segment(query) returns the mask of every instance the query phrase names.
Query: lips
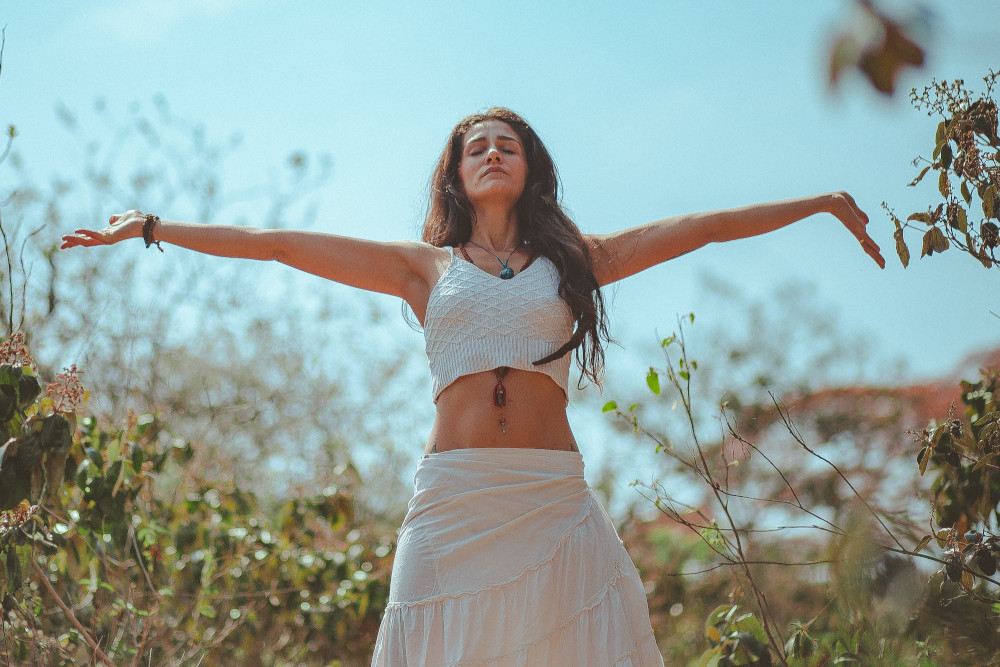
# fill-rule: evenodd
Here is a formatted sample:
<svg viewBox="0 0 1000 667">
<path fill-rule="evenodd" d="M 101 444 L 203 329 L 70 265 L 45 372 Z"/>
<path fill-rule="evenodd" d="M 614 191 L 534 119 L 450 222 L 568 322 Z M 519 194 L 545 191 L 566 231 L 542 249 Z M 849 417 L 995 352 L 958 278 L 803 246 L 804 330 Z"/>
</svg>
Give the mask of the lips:
<svg viewBox="0 0 1000 667">
<path fill-rule="evenodd" d="M 498 166 L 491 166 L 484 172 L 484 176 L 488 175 L 492 173 L 499 173 L 508 174 L 505 170 Z"/>
</svg>

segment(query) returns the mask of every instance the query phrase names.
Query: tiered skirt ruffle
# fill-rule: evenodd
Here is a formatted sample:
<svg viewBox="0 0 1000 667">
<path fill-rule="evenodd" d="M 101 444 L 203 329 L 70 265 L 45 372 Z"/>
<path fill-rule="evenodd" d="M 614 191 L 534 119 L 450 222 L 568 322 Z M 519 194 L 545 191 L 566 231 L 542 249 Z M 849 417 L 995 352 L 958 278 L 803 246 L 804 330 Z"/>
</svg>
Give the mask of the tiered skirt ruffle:
<svg viewBox="0 0 1000 667">
<path fill-rule="evenodd" d="M 663 663 L 652 633 L 643 585 L 607 514 L 584 479 L 581 454 L 547 449 L 457 449 L 420 460 L 415 477 L 415 492 L 400 532 L 392 574 L 389 603 L 380 629 L 372 665 L 377 667 L 442 666 L 534 667 L 539 666 L 661 667 Z"/>
</svg>

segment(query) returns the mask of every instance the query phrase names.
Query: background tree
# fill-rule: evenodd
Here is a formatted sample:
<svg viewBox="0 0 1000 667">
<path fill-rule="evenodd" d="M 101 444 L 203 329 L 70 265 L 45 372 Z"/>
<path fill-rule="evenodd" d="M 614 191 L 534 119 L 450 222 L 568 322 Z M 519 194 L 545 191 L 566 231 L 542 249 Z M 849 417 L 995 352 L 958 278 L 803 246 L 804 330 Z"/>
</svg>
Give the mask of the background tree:
<svg viewBox="0 0 1000 667">
<path fill-rule="evenodd" d="M 155 98 L 150 107 L 135 103 L 122 115 L 99 100 L 87 114 L 60 107 L 59 116 L 80 159 L 78 168 L 46 177 L 14 151 L 10 160 L 19 183 L 8 197 L 8 245 L 13 262 L 8 299 L 11 325 L 29 332 L 31 347 L 58 367 L 73 362 L 87 368 L 92 410 L 118 421 L 134 406 L 153 406 L 184 438 L 209 443 L 219 453 L 201 462 L 220 478 L 235 475 L 245 480 L 267 476 L 266 494 L 282 495 L 297 484 L 315 491 L 324 487 L 326 471 L 351 461 L 353 448 L 374 483 L 362 490 L 373 506 L 385 508 L 406 493 L 402 459 L 416 429 L 412 393 L 422 367 L 416 340 L 397 340 L 381 326 L 385 311 L 365 295 L 348 294 L 282 267 L 263 266 L 250 275 L 237 261 L 200 256 L 176 248 L 162 255 L 139 246 L 82 252 L 58 252 L 59 237 L 68 230 L 101 223 L 110 212 L 132 208 L 162 211 L 210 223 L 223 221 L 269 227 L 310 227 L 313 214 L 312 194 L 331 175 L 331 159 L 294 150 L 280 169 L 270 168 L 262 184 L 233 187 L 225 179 L 227 163 L 240 157 L 238 135 L 215 141 L 204 127 L 173 116 L 165 99 Z M 367 403 L 376 394 L 388 409 L 373 412 Z"/>
</svg>

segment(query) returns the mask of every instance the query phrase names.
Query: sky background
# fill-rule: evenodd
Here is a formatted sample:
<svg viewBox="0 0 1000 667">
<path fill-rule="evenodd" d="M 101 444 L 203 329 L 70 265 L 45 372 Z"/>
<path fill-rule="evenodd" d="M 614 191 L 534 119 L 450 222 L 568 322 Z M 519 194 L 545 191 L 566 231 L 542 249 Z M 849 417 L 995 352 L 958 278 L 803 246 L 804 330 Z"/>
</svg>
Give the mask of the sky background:
<svg viewBox="0 0 1000 667">
<path fill-rule="evenodd" d="M 844 189 L 871 215 L 870 233 L 883 249 L 888 268 L 881 272 L 833 217 L 818 216 L 764 237 L 711 246 L 625 281 L 611 291 L 613 335 L 624 345 L 609 358 L 628 368 L 638 350 L 673 328 L 677 314 L 693 311 L 714 326 L 724 326 L 730 313 L 705 311 L 705 276 L 728 282 L 748 299 L 764 298 L 789 285 L 810 286 L 820 307 L 886 359 L 904 359 L 906 372 L 875 364 L 867 380 L 887 384 L 951 373 L 962 358 L 1000 342 L 998 273 L 955 251 L 919 261 L 919 238 L 910 235 L 912 262 L 905 272 L 894 253 L 891 224 L 879 205 L 885 200 L 904 215 L 936 202 L 936 188 L 906 188 L 916 172 L 910 160 L 930 153 L 936 121 L 910 107 L 905 92 L 938 79 L 964 78 L 978 91 L 989 67 L 1000 68 L 1000 3 L 990 0 L 921 2 L 928 23 L 926 67 L 903 75 L 896 98 L 886 99 L 852 76 L 834 93 L 826 84 L 826 66 L 834 34 L 859 16 L 853 3 L 842 0 L 747 2 L 268 2 L 253 0 L 34 2 L 6 0 L 0 8 L 6 38 L 0 94 L 0 121 L 18 126 L 17 150 L 38 177 L 80 158 L 57 119 L 56 106 L 87 110 L 101 97 L 113 113 L 162 95 L 175 115 L 203 124 L 209 137 L 242 136 L 241 158 L 225 167 L 227 183 L 259 184 L 296 149 L 332 156 L 333 176 L 315 195 L 316 229 L 377 239 L 417 238 L 424 210 L 429 175 L 452 126 L 465 115 L 495 104 L 512 107 L 532 123 L 554 156 L 562 178 L 564 202 L 584 232 L 606 232 L 667 216 Z M 917 3 L 900 1 L 882 4 L 901 17 L 917 12 Z M 192 210 L 160 210 L 162 218 L 188 219 Z M 399 319 L 399 335 L 421 339 Z M 385 297 L 386 310 L 398 312 L 397 302 Z"/>
</svg>

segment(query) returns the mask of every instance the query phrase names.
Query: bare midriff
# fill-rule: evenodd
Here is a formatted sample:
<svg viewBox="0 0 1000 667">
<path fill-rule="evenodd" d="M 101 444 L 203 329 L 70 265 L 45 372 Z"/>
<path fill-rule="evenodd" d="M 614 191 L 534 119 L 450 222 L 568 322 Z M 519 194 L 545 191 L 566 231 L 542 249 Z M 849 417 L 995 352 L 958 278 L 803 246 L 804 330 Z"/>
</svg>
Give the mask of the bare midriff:
<svg viewBox="0 0 1000 667">
<path fill-rule="evenodd" d="M 562 389 L 546 374 L 512 368 L 502 380 L 506 390 L 506 404 L 502 407 L 495 406 L 493 398 L 497 377 L 492 370 L 459 377 L 438 396 L 436 416 L 425 450 L 425 455 L 463 448 L 530 448 L 572 451 L 577 449 L 566 415 L 566 397 Z"/>
</svg>

